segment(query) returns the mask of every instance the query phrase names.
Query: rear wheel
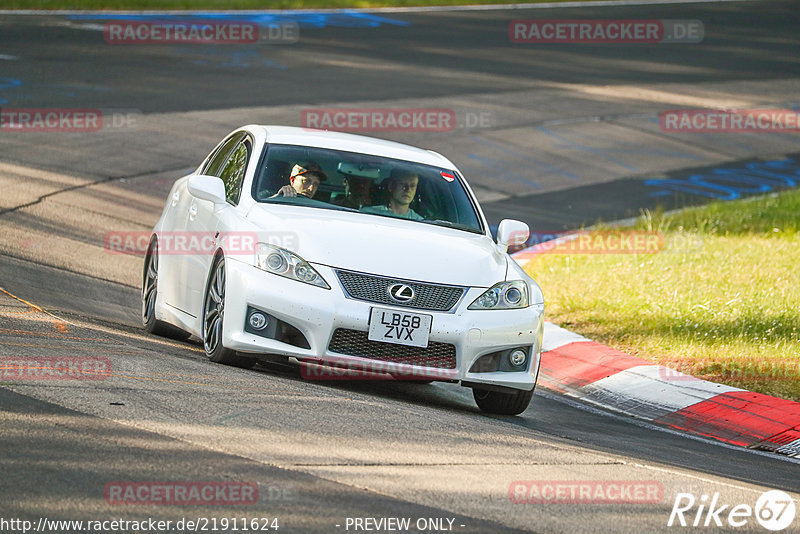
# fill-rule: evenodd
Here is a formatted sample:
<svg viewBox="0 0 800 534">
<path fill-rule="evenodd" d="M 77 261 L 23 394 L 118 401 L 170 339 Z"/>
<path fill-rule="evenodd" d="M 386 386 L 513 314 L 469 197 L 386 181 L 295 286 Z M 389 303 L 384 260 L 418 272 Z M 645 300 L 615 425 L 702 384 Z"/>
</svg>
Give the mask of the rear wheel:
<svg viewBox="0 0 800 534">
<path fill-rule="evenodd" d="M 534 391 L 525 391 L 519 390 L 506 392 L 502 392 L 477 388 L 473 388 L 473 395 L 477 405 L 482 410 L 489 413 L 505 415 L 517 415 L 525 411 L 531 401 Z"/>
<path fill-rule="evenodd" d="M 155 307 L 157 294 L 158 278 L 158 244 L 154 238 L 149 247 L 145 260 L 143 275 L 142 292 L 141 296 L 142 302 L 142 320 L 145 330 L 153 334 L 178 340 L 185 340 L 191 337 L 189 333 L 170 324 L 156 319 Z"/>
<path fill-rule="evenodd" d="M 241 356 L 235 351 L 224 347 L 222 341 L 225 301 L 225 281 L 226 271 L 224 258 L 220 257 L 214 265 L 211 278 L 207 289 L 204 304 L 203 329 L 202 333 L 205 352 L 211 361 L 241 368 L 252 368 L 255 364 L 257 359 Z"/>
</svg>

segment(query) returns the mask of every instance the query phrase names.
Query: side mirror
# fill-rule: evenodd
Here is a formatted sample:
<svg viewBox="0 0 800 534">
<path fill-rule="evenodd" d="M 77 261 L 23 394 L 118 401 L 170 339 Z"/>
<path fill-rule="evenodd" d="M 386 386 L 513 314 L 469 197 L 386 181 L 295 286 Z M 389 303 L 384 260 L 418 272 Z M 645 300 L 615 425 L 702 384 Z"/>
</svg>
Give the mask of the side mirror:
<svg viewBox="0 0 800 534">
<path fill-rule="evenodd" d="M 217 205 L 227 203 L 225 189 L 223 181 L 218 177 L 203 175 L 191 175 L 188 180 L 188 189 L 191 195 L 201 199 L 210 201 Z"/>
<path fill-rule="evenodd" d="M 509 245 L 522 245 L 528 240 L 530 233 L 529 226 L 525 223 L 517 220 L 505 219 L 500 222 L 497 233 L 497 244 L 504 249 L 502 250 L 507 252 Z"/>
</svg>

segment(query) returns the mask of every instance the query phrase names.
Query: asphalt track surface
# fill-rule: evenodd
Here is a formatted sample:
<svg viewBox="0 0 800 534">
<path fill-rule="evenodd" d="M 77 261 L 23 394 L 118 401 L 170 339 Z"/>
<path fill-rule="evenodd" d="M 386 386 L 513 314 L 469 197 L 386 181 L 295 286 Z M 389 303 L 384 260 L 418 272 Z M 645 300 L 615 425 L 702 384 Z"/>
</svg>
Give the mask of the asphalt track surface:
<svg viewBox="0 0 800 534">
<path fill-rule="evenodd" d="M 147 230 L 156 220 L 171 181 L 196 165 L 221 135 L 246 122 L 298 124 L 302 110 L 311 107 L 450 107 L 460 118 L 487 112 L 491 125 L 445 133 L 391 132 L 378 135 L 437 149 L 452 158 L 466 173 L 494 221 L 511 214 L 538 225 L 574 226 L 601 217 L 623 216 L 660 199 L 630 185 L 645 178 L 688 175 L 701 169 L 786 158 L 800 151 L 797 138 L 787 134 L 687 137 L 665 135 L 652 120 L 660 110 L 707 102 L 784 107 L 796 103 L 799 71 L 796 2 L 761 2 L 540 10 L 381 14 L 392 21 L 373 27 L 344 27 L 341 19 L 316 28 L 301 26 L 300 42 L 279 47 L 108 46 L 97 29 L 65 16 L 0 17 L 0 55 L 17 59 L 0 59 L 0 98 L 4 107 L 79 107 L 136 111 L 136 126 L 90 134 L 0 133 L 0 175 L 5 193 L 0 201 L 0 318 L 0 356 L 108 358 L 113 373 L 102 380 L 4 382 L 0 386 L 0 518 L 69 519 L 232 517 L 277 517 L 288 532 L 340 532 L 348 517 L 453 517 L 456 532 L 651 532 L 675 530 L 666 526 L 676 493 L 720 494 L 720 502 L 752 505 L 769 488 L 800 494 L 800 463 L 670 433 L 542 392 L 520 418 L 488 417 L 477 411 L 468 389 L 449 384 L 313 382 L 301 379 L 296 367 L 271 362 L 249 372 L 210 364 L 196 341 L 178 343 L 144 335 L 138 326 L 138 281 L 141 258 L 108 254 L 101 245 L 105 230 Z M 509 44 L 505 30 L 510 19 L 545 18 L 663 18 L 703 20 L 707 36 L 701 45 L 522 46 Z M 258 483 L 259 503 L 248 506 L 120 506 L 107 503 L 102 492 L 109 482 L 210 481 Z M 656 504 L 513 504 L 508 497 L 509 485 L 518 480 L 656 481 L 664 494 Z M 673 195 L 674 205 L 708 200 Z M 593 201 L 603 193 L 609 200 L 592 213 Z M 753 520 L 742 531 L 765 531 Z"/>
</svg>

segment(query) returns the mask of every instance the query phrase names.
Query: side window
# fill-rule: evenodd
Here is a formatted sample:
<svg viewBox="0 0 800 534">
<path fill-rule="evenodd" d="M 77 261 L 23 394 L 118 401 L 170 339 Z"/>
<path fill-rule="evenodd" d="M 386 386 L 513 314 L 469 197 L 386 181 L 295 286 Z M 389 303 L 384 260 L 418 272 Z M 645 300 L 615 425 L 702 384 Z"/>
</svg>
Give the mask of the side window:
<svg viewBox="0 0 800 534">
<path fill-rule="evenodd" d="M 206 175 L 219 177 L 221 170 L 232 150 L 236 145 L 246 135 L 244 132 L 240 132 L 233 135 L 227 140 L 222 145 L 210 159 L 202 171 L 202 174 Z"/>
<path fill-rule="evenodd" d="M 249 140 L 245 139 L 240 142 L 233 150 L 219 176 L 224 183 L 228 202 L 235 205 L 239 200 L 251 149 Z"/>
</svg>

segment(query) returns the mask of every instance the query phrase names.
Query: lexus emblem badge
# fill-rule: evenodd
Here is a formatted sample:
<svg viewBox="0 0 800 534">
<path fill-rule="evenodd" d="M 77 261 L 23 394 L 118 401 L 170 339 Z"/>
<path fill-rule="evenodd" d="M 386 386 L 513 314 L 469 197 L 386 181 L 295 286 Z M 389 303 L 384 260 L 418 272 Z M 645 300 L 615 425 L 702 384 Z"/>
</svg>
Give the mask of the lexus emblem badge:
<svg viewBox="0 0 800 534">
<path fill-rule="evenodd" d="M 399 303 L 407 303 L 414 299 L 415 293 L 411 287 L 405 284 L 392 284 L 388 289 L 388 294 L 391 299 Z"/>
</svg>

